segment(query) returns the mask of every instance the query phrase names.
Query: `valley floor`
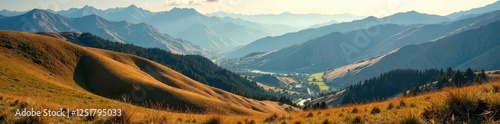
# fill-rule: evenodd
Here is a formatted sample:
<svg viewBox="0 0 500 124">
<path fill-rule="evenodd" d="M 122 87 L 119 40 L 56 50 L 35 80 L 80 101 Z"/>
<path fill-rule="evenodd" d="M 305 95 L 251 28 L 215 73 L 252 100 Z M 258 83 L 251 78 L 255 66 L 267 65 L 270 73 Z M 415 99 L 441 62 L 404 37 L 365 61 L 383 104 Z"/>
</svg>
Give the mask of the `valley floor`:
<svg viewBox="0 0 500 124">
<path fill-rule="evenodd" d="M 68 123 L 77 122 L 98 123 L 107 122 L 130 123 L 226 123 L 232 124 L 245 123 L 353 123 L 454 123 L 460 123 L 464 122 L 471 123 L 499 123 L 500 117 L 500 81 L 495 81 L 485 84 L 474 84 L 476 85 L 460 88 L 450 87 L 440 91 L 409 97 L 402 97 L 390 100 L 365 104 L 354 104 L 337 108 L 331 108 L 324 110 L 310 110 L 302 112 L 292 113 L 277 113 L 273 115 L 248 116 L 242 115 L 234 116 L 230 115 L 210 114 L 189 114 L 161 111 L 134 106 L 127 103 L 110 101 L 100 104 L 89 104 L 61 105 L 57 103 L 51 103 L 46 100 L 28 96 L 15 96 L 4 93 L 0 93 L 0 122 L 13 123 L 34 123 L 38 122 L 45 123 L 49 123 L 64 122 Z M 83 106 L 87 107 L 106 108 L 116 108 L 123 109 L 124 116 L 118 117 L 93 117 L 89 116 L 81 117 L 19 117 L 14 115 L 17 109 L 28 108 L 40 109 L 47 108 L 54 110 L 61 108 L 75 109 Z"/>
</svg>

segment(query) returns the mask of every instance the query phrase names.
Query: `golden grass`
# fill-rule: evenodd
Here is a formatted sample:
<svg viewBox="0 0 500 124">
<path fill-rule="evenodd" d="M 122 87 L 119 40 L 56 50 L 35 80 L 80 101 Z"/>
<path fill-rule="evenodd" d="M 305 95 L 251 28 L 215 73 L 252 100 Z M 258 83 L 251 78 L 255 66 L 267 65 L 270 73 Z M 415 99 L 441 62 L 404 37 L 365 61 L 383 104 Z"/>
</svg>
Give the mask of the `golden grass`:
<svg viewBox="0 0 500 124">
<path fill-rule="evenodd" d="M 291 85 L 293 83 L 297 83 L 297 81 L 290 77 L 288 77 L 276 76 L 277 79 L 281 82 L 287 85 Z"/>
<path fill-rule="evenodd" d="M 283 109 L 287 107 L 271 102 L 263 102 L 245 98 L 201 84 L 156 63 L 134 56 L 101 50 L 79 47 L 60 40 L 24 33 L 0 31 L 0 78 L 0 123 L 32 122 L 51 123 L 95 123 L 118 122 L 143 123 L 222 123 L 226 124 L 249 123 L 299 123 L 303 124 L 312 123 L 439 123 L 463 122 L 474 123 L 479 121 L 487 123 L 497 123 L 500 119 L 500 82 L 496 81 L 488 84 L 478 84 L 462 88 L 447 88 L 442 91 L 430 93 L 409 97 L 401 97 L 386 101 L 340 107 L 323 110 L 313 110 L 291 113 L 286 113 Z M 103 91 L 97 92 L 90 92 L 75 81 L 74 76 L 78 64 L 95 69 L 89 72 L 101 75 L 114 75 L 117 82 L 109 82 L 131 87 L 148 85 L 153 86 L 157 89 L 154 93 L 162 93 L 188 102 L 195 106 L 214 109 L 204 114 L 189 110 L 183 110 L 187 113 L 179 113 L 171 110 L 162 103 L 153 99 L 148 103 L 139 106 L 126 102 L 100 95 L 104 94 L 113 95 L 113 93 Z M 117 117 L 73 117 L 69 118 L 51 117 L 36 117 L 30 118 L 13 116 L 13 112 L 18 108 L 32 107 L 36 109 L 48 108 L 52 109 L 67 108 L 71 109 L 82 108 L 112 108 L 123 109 L 129 116 Z M 92 79 L 86 79 L 105 83 L 109 83 L 105 80 Z M 35 52 L 26 54 L 26 50 Z M 99 72 L 95 70 L 105 70 L 105 72 Z M 83 56 L 88 57 L 82 60 Z"/>
<path fill-rule="evenodd" d="M 472 103 L 478 100 L 483 100 L 489 108 L 486 111 L 484 118 L 481 122 L 488 123 L 499 123 L 498 112 L 487 112 L 490 111 L 498 111 L 500 92 L 494 92 L 495 87 L 500 86 L 500 82 L 494 82 L 486 84 L 469 86 L 462 88 L 447 88 L 442 91 L 430 93 L 409 97 L 401 97 L 387 101 L 377 102 L 366 104 L 352 105 L 336 108 L 332 108 L 324 110 L 314 110 L 292 113 L 280 113 L 265 115 L 223 115 L 215 113 L 211 114 L 192 114 L 172 113 L 164 111 L 153 110 L 126 104 L 123 106 L 130 106 L 130 111 L 135 115 L 132 119 L 133 123 L 203 123 L 222 123 L 226 124 L 251 123 L 285 123 L 289 124 L 298 123 L 304 124 L 311 123 L 399 123 L 405 124 L 424 123 L 449 123 L 454 122 L 459 123 L 463 122 L 472 123 L 477 123 L 469 118 L 467 119 L 458 114 L 454 114 L 454 121 L 448 111 L 453 110 L 450 103 L 458 99 L 459 103 Z M 101 118 L 97 117 L 93 122 L 106 122 L 112 120 L 112 118 Z M 11 96 L 0 95 L 7 99 L 9 105 L 17 98 L 12 99 Z M 57 118 L 45 119 L 54 122 L 60 122 L 61 120 Z M 80 122 L 85 118 L 72 120 L 62 120 L 65 121 Z M 45 106 L 52 106 L 47 103 Z M 9 106 L 8 110 L 13 110 Z M 22 98 L 18 101 L 24 101 Z M 0 104 L 4 104 L 2 100 Z M 474 108 L 472 105 L 468 107 Z M 34 103 L 27 103 L 29 105 Z M 431 109 L 434 113 L 430 112 Z"/>
<path fill-rule="evenodd" d="M 296 91 L 288 90 L 280 88 L 275 87 L 260 83 L 261 82 L 256 82 L 258 86 L 262 88 L 267 91 L 280 92 L 284 91 L 288 93 L 289 94 L 302 94 Z"/>
<path fill-rule="evenodd" d="M 80 47 L 62 40 L 33 34 L 8 31 L 0 31 L 0 82 L 0 94 L 20 99 L 33 99 L 62 106 L 89 108 L 110 108 L 123 105 L 118 99 L 125 95 L 130 96 L 137 94 L 146 96 L 143 100 L 131 99 L 133 104 L 146 107 L 142 104 L 146 101 L 163 102 L 165 106 L 171 107 L 170 111 L 177 110 L 195 112 L 212 112 L 222 114 L 232 114 L 255 115 L 285 112 L 285 108 L 293 112 L 299 109 L 285 105 L 281 105 L 276 102 L 264 101 L 259 101 L 242 97 L 195 81 L 171 69 L 154 62 L 136 56 L 97 49 Z"/>
</svg>

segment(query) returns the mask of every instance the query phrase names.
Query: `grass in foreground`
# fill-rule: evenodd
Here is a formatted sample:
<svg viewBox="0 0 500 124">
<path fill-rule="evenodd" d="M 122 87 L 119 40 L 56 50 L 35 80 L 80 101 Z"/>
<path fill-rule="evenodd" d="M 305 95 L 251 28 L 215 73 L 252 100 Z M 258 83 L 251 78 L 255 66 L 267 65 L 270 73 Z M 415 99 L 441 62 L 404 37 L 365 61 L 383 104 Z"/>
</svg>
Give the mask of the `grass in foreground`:
<svg viewBox="0 0 500 124">
<path fill-rule="evenodd" d="M 122 117 L 77 117 L 68 119 L 64 118 L 50 117 L 40 117 L 26 118 L 13 116 L 14 109 L 32 106 L 35 108 L 55 108 L 56 104 L 30 100 L 0 94 L 0 121 L 9 123 L 24 122 L 35 122 L 50 123 L 63 122 L 67 123 L 76 122 L 99 123 L 105 122 L 142 123 L 204 123 L 208 124 L 227 123 L 231 124 L 258 123 L 286 123 L 290 124 L 299 123 L 398 123 L 406 124 L 425 123 L 500 123 L 500 81 L 486 84 L 476 85 L 460 88 L 446 88 L 442 91 L 411 97 L 402 97 L 387 101 L 357 105 L 353 105 L 337 108 L 332 108 L 325 110 L 313 110 L 295 113 L 278 113 L 269 115 L 255 116 L 248 116 L 238 115 L 238 116 L 214 114 L 190 114 L 174 113 L 133 106 L 125 103 L 114 106 L 125 110 L 128 116 Z"/>
</svg>

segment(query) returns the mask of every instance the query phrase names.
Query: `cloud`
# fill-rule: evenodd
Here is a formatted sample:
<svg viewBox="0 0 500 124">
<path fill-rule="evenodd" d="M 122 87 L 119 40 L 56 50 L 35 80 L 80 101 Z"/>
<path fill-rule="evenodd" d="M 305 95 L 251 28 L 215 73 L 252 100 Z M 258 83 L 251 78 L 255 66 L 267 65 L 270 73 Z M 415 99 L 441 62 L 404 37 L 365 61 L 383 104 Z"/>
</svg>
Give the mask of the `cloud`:
<svg viewBox="0 0 500 124">
<path fill-rule="evenodd" d="M 218 0 L 166 0 L 164 4 L 168 6 L 175 6 L 190 5 L 200 5 L 204 2 L 218 2 Z"/>
</svg>

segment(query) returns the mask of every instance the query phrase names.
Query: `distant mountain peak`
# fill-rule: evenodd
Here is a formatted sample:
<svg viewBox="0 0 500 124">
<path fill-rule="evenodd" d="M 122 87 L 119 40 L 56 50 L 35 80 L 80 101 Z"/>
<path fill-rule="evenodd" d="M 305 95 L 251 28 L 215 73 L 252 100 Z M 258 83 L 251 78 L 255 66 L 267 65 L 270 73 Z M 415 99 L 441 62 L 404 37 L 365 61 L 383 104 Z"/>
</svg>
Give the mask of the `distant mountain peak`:
<svg viewBox="0 0 500 124">
<path fill-rule="evenodd" d="M 200 14 L 199 12 L 192 8 L 179 8 L 175 7 L 169 11 L 167 12 L 170 13 L 180 14 L 187 15 L 196 15 Z"/>
<path fill-rule="evenodd" d="M 396 13 L 391 16 L 398 15 L 429 15 L 427 14 L 418 12 L 414 10 L 410 10 L 412 11 L 402 12 Z"/>
<path fill-rule="evenodd" d="M 86 5 L 82 8 L 94 8 L 92 6 Z"/>
<path fill-rule="evenodd" d="M 369 16 L 364 19 L 362 20 L 369 20 L 380 19 L 374 16 Z"/>
<path fill-rule="evenodd" d="M 139 8 L 135 5 L 133 4 L 129 6 L 126 8 L 133 9 L 137 9 Z"/>
<path fill-rule="evenodd" d="M 36 15 L 53 15 L 53 13 L 51 13 L 45 10 L 39 9 L 34 9 L 22 15 L 31 15 L 29 16 Z"/>
<path fill-rule="evenodd" d="M 86 5 L 82 8 L 82 10 L 87 11 L 94 11 L 98 10 L 98 9 L 92 6 Z"/>
</svg>

